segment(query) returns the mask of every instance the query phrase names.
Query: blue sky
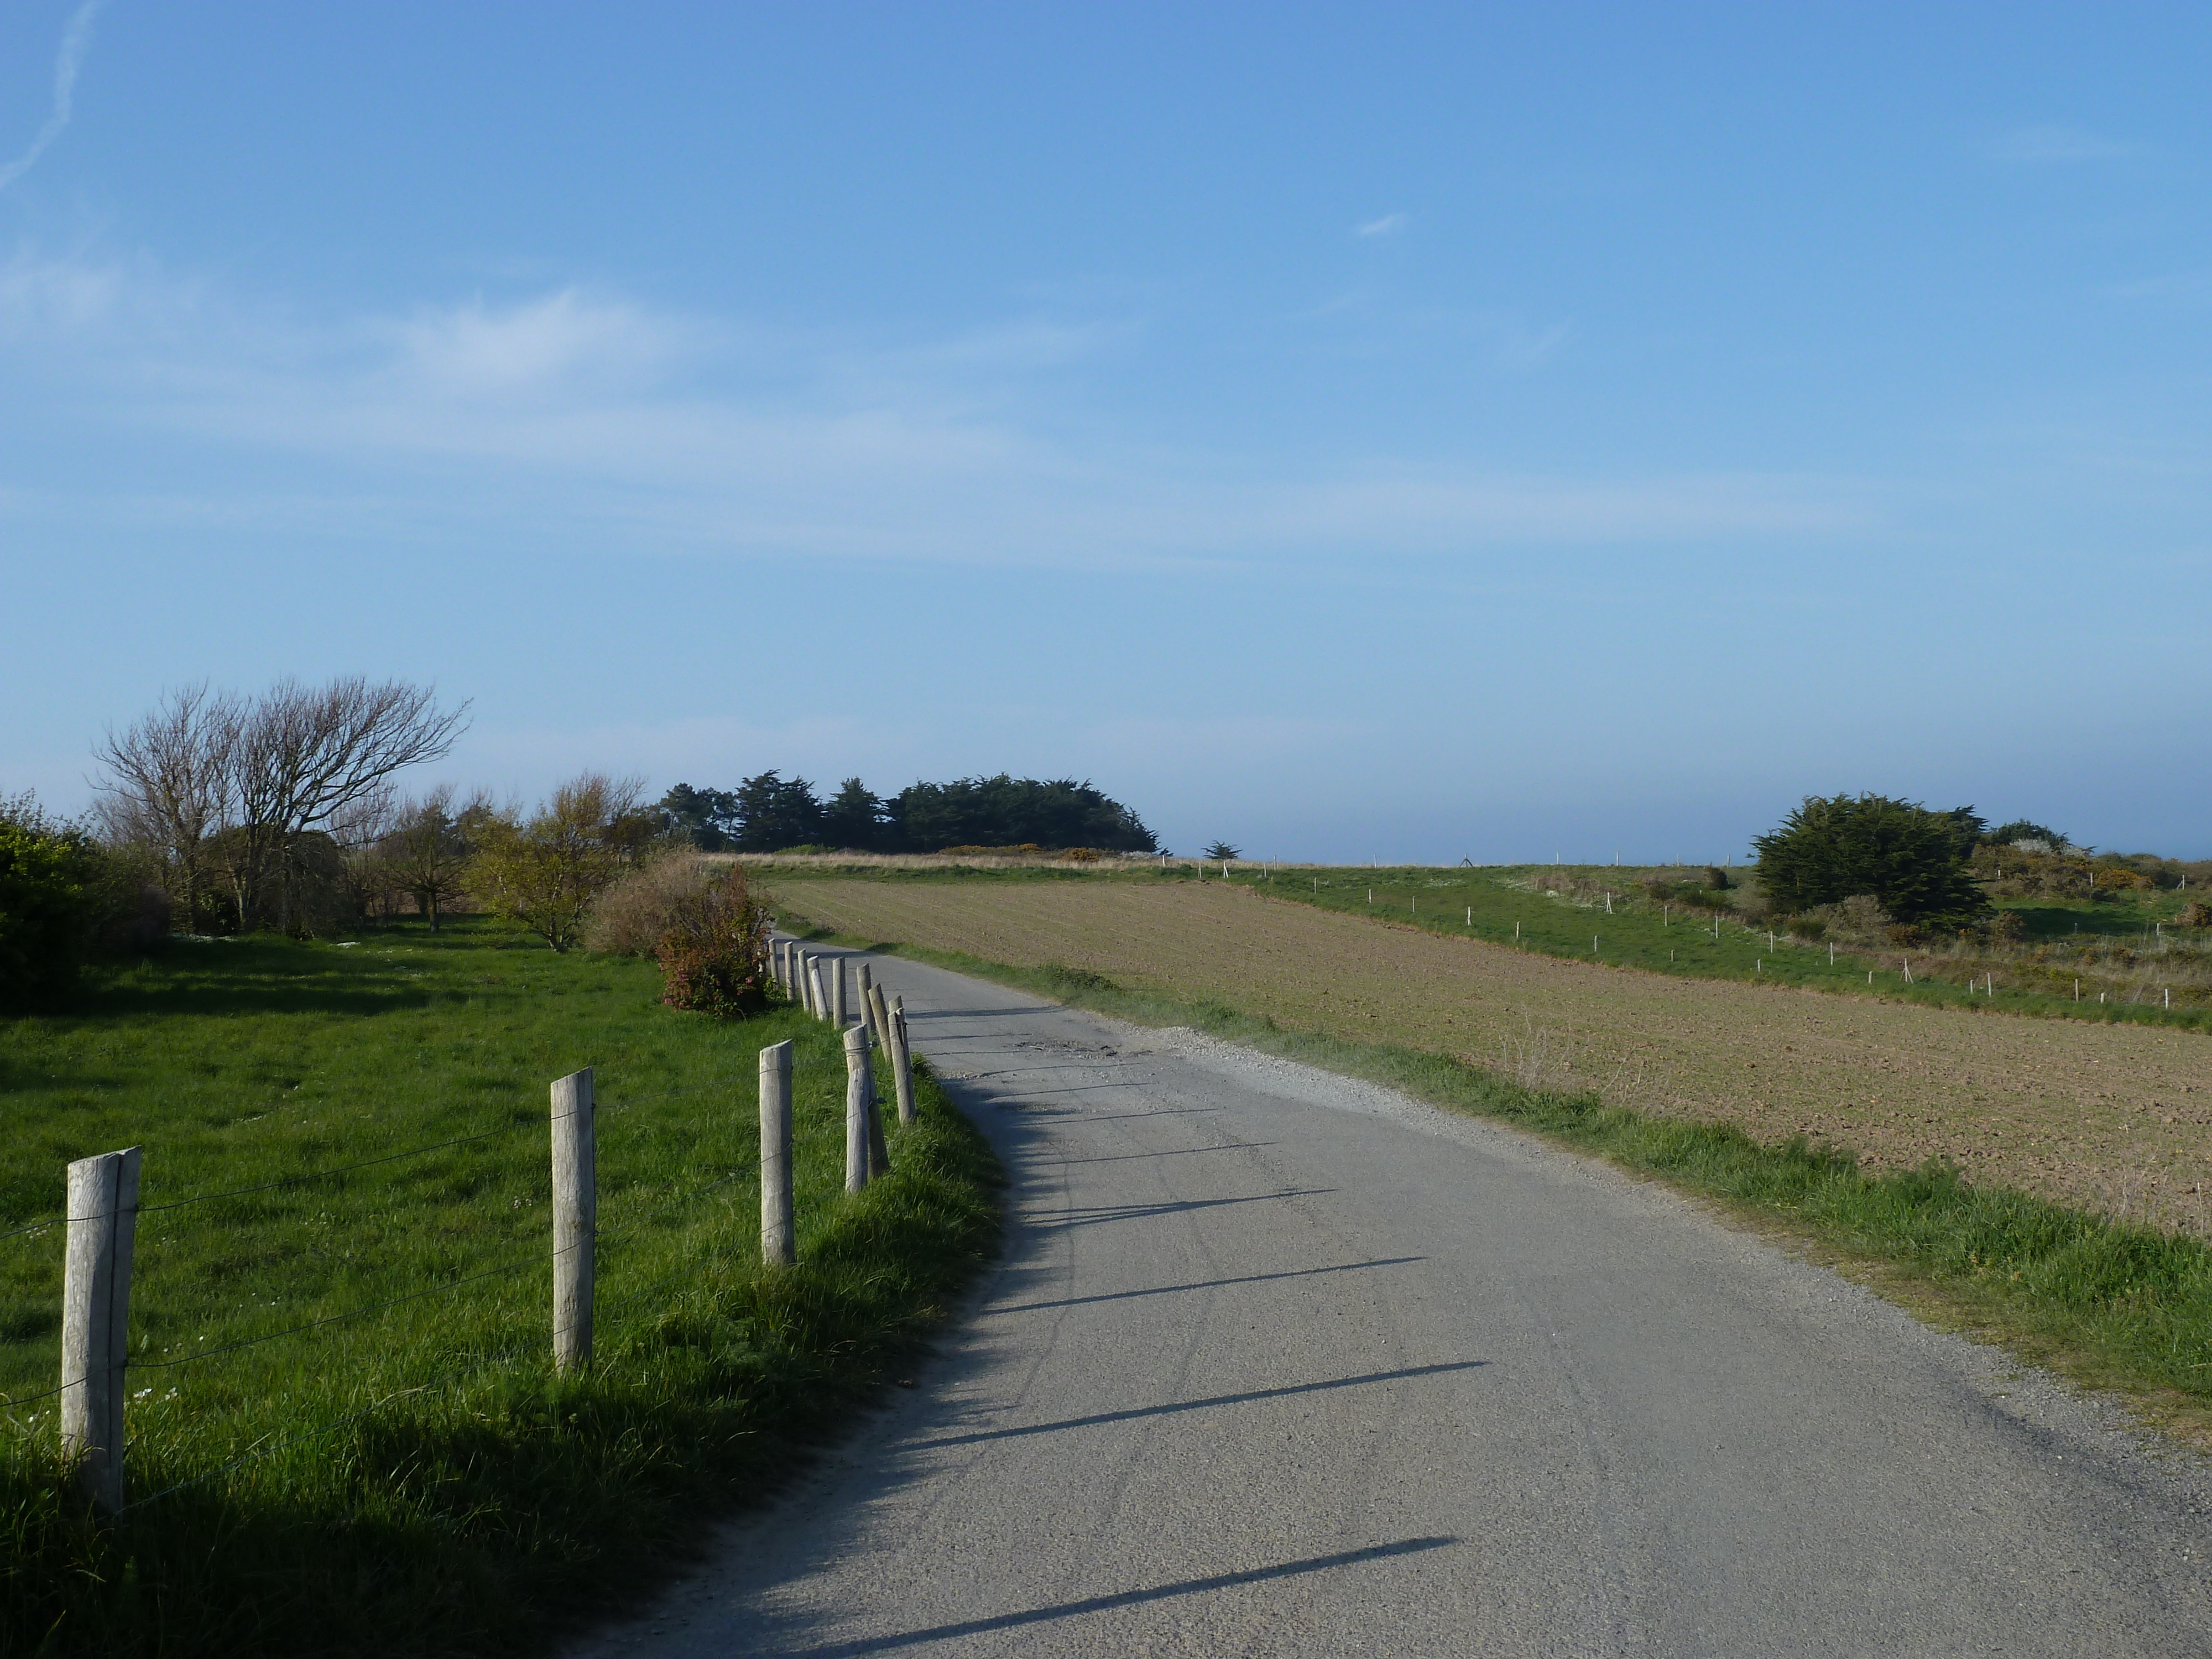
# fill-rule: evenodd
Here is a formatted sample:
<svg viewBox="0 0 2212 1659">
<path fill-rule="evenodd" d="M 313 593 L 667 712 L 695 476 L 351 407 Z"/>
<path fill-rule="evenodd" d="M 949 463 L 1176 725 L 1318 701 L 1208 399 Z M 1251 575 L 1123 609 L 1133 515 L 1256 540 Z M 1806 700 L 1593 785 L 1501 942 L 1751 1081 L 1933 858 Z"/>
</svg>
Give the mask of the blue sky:
<svg viewBox="0 0 2212 1659">
<path fill-rule="evenodd" d="M 1804 793 L 1866 788 L 2045 821 L 2096 844 L 2212 854 L 2212 505 L 2206 345 L 2212 328 L 2212 14 L 2197 8 L 648 7 L 14 3 L 0 17 L 0 781 L 82 806 L 90 745 L 173 684 L 362 672 L 432 680 L 475 715 L 445 775 L 530 796 L 586 765 L 711 786 L 770 767 L 877 786 L 996 770 L 1093 778 L 1186 851 L 1218 836 L 1285 859 L 1707 859 L 1741 851 Z"/>
</svg>

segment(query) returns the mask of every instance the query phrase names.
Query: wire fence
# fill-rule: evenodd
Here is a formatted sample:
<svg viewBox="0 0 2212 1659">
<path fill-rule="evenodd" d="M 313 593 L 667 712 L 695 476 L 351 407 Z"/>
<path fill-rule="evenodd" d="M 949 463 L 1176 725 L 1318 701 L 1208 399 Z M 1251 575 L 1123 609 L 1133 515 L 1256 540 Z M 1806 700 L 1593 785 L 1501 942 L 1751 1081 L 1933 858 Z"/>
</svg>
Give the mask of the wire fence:
<svg viewBox="0 0 2212 1659">
<path fill-rule="evenodd" d="M 133 1511 L 362 1420 L 390 1406 L 535 1352 L 564 1370 L 590 1355 L 592 1330 L 663 1298 L 698 1272 L 693 1258 L 610 1301 L 597 1297 L 598 1255 L 680 1226 L 708 1200 L 768 1169 L 769 1147 L 764 1138 L 757 1161 L 743 1157 L 701 1185 L 678 1180 L 645 1192 L 645 1200 L 611 1229 L 599 1226 L 599 1120 L 677 1100 L 737 1095 L 745 1078 L 713 1077 L 623 1099 L 597 1102 L 589 1069 L 553 1084 L 553 1111 L 336 1165 L 141 1206 L 135 1200 L 139 1152 L 109 1153 L 70 1165 L 70 1200 L 61 1213 L 0 1231 L 0 1242 L 68 1228 L 60 1324 L 63 1379 L 54 1386 L 0 1398 L 8 1413 L 61 1396 L 60 1449 L 76 1458 L 81 1478 L 104 1510 Z M 447 1278 L 168 1358 L 131 1357 L 128 1335 L 129 1279 L 137 1218 L 298 1189 L 509 1138 L 530 1130 L 551 1136 L 552 1237 Z M 404 1307 L 434 1303 L 535 1269 L 554 1278 L 553 1329 L 465 1358 L 316 1426 L 286 1434 L 274 1428 L 236 1456 L 123 1504 L 121 1470 L 128 1373 L 173 1375 L 282 1342 L 305 1339 Z M 869 1132 L 854 1136 L 854 1079 L 870 1077 L 868 1035 L 891 1055 L 880 996 L 872 1012 L 863 973 L 858 1030 L 847 1024 L 842 1067 L 847 1085 L 847 1191 L 865 1184 L 883 1139 L 874 1087 L 861 1089 Z M 781 1052 L 780 1244 L 769 1254 L 771 1193 L 763 1191 L 763 1260 L 789 1261 L 792 1086 L 793 1057 L 781 1044 L 762 1052 L 763 1131 L 767 1136 L 769 1060 Z M 85 1247 L 102 1250 L 111 1303 L 100 1304 L 77 1261 Z M 811 994 L 793 999 L 821 1018 L 843 1021 L 846 1000 L 840 967 L 835 1013 Z M 897 1091 L 902 1111 L 910 1109 L 902 1016 L 896 1024 Z M 654 1154 L 702 1162 L 701 1123 L 691 1116 L 692 1146 Z M 12 1425 L 22 1432 L 44 1419 L 43 1413 Z M 780 960 L 780 978 L 798 965 Z"/>
</svg>

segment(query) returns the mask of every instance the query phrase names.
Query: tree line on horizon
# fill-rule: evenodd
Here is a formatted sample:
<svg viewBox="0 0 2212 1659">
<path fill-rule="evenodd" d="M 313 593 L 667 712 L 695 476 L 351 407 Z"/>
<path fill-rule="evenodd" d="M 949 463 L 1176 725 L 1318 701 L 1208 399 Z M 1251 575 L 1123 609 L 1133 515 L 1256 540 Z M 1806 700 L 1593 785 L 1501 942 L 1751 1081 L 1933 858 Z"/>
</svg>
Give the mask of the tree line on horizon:
<svg viewBox="0 0 2212 1659">
<path fill-rule="evenodd" d="M 702 851 L 774 852 L 801 848 L 884 853 L 930 853 L 958 847 L 1084 847 L 1110 852 L 1156 852 L 1158 841 L 1133 809 L 1110 798 L 1087 781 L 1018 779 L 1007 774 L 940 782 L 917 781 L 891 796 L 878 796 L 856 777 L 848 779 L 824 800 L 808 780 L 770 769 L 722 791 L 678 783 L 657 806 L 667 830 L 685 833 Z"/>
</svg>

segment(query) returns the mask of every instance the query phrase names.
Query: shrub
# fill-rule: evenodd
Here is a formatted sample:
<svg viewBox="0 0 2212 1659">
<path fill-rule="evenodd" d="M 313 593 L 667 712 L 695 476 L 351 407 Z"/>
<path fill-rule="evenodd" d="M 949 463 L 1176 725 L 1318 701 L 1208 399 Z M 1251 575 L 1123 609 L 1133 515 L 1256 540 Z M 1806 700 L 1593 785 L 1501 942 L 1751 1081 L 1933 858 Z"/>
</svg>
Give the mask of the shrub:
<svg viewBox="0 0 2212 1659">
<path fill-rule="evenodd" d="M 100 850 L 83 829 L 48 818 L 28 794 L 0 803 L 0 1006 L 20 1008 L 50 1006 L 64 999 L 74 986 L 100 918 L 100 889 L 104 873 Z"/>
<path fill-rule="evenodd" d="M 1725 891 L 1733 885 L 1730 877 L 1725 870 L 1718 866 L 1709 866 L 1705 869 L 1704 884 L 1706 888 L 1717 891 Z"/>
<path fill-rule="evenodd" d="M 1824 930 L 1818 937 L 1833 936 L 1840 944 L 1875 945 L 1887 941 L 1892 920 L 1872 896 L 1859 895 L 1798 915 L 1795 921 L 1819 926 Z"/>
<path fill-rule="evenodd" d="M 1073 847 L 1066 849 L 1063 857 L 1068 861 L 1078 863 L 1095 863 L 1099 861 L 1100 854 L 1097 850 L 1085 847 Z"/>
<path fill-rule="evenodd" d="M 768 907 L 750 896 L 744 869 L 732 866 L 710 873 L 702 885 L 672 899 L 667 924 L 655 952 L 664 979 L 663 1003 L 670 1006 L 726 1018 L 740 1018 L 768 1006 L 766 962 L 770 921 Z"/>
<path fill-rule="evenodd" d="M 1966 924 L 1987 912 L 1990 902 L 1972 878 L 1955 814 L 1931 812 L 1918 804 L 1863 794 L 1806 798 L 1776 830 L 1757 838 L 1759 883 L 1776 910 L 1799 912 L 1857 894 L 1871 894 L 1900 924 Z"/>
<path fill-rule="evenodd" d="M 697 901 L 712 884 L 715 872 L 705 859 L 689 850 L 673 849 L 652 858 L 619 878 L 594 899 L 581 936 L 585 948 L 592 952 L 643 957 L 656 956 L 681 906 Z"/>
<path fill-rule="evenodd" d="M 2201 928 L 2212 926 L 2212 908 L 2202 900 L 2192 900 L 2183 909 L 2178 920 L 2182 926 Z"/>
<path fill-rule="evenodd" d="M 543 938 L 556 952 L 564 952 L 578 942 L 585 919 L 599 896 L 634 862 L 653 835 L 653 822 L 640 807 L 638 783 L 588 772 L 556 791 L 550 800 L 526 821 L 502 813 L 488 815 L 477 827 L 477 853 L 469 869 L 469 887 L 489 908 Z"/>
<path fill-rule="evenodd" d="M 1725 890 L 1711 888 L 1701 880 L 1674 880 L 1659 877 L 1646 878 L 1641 884 L 1652 901 L 1711 911 L 1732 912 L 1735 908 Z"/>
<path fill-rule="evenodd" d="M 2017 910 L 2000 909 L 1991 915 L 1984 925 L 1983 932 L 1989 943 L 2002 945 L 2016 943 L 2025 938 L 2027 931 L 2025 918 Z"/>
</svg>

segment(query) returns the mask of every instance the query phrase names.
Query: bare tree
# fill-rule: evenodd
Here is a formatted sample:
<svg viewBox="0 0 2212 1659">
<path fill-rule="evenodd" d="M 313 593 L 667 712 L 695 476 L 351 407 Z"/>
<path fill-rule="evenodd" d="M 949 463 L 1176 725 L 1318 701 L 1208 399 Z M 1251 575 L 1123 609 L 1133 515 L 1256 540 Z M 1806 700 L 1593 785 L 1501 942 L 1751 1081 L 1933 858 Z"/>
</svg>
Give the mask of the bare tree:
<svg viewBox="0 0 2212 1659">
<path fill-rule="evenodd" d="M 210 840 L 225 827 L 234 797 L 233 754 L 240 718 L 236 700 L 227 695 L 211 695 L 204 683 L 167 692 L 152 712 L 119 734 L 111 728 L 94 757 L 106 770 L 96 810 L 103 828 L 113 842 L 147 846 L 165 863 L 188 929 L 195 926 L 204 886 L 210 872 Z"/>
<path fill-rule="evenodd" d="M 448 712 L 438 708 L 433 690 L 391 680 L 376 685 L 356 675 L 313 689 L 288 678 L 257 701 L 237 723 L 229 770 L 236 800 L 240 844 L 230 863 L 242 919 L 266 908 L 267 888 L 274 884 L 277 926 L 289 931 L 294 915 L 292 878 L 302 844 L 313 834 L 336 836 L 343 814 L 370 799 L 393 773 L 447 755 L 465 725 L 467 702 Z"/>
<path fill-rule="evenodd" d="M 427 918 L 432 932 L 438 931 L 442 909 L 465 895 L 464 876 L 475 851 L 473 828 L 493 816 L 495 809 L 489 796 L 479 791 L 455 811 L 453 787 L 443 784 L 419 799 L 409 798 L 395 808 L 392 828 L 382 840 L 379 849 L 399 885 L 414 897 L 417 911 Z"/>
</svg>

